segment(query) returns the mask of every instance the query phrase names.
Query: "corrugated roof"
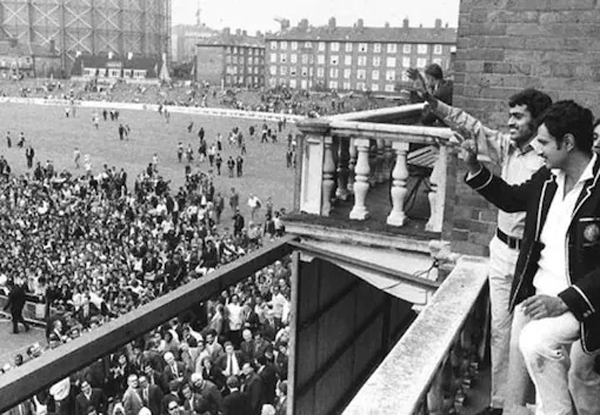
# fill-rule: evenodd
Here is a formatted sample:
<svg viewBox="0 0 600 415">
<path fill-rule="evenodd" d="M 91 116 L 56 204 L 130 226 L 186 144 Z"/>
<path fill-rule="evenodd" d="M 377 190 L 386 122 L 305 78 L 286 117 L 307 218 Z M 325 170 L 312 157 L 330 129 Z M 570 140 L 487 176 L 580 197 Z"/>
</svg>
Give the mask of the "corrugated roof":
<svg viewBox="0 0 600 415">
<path fill-rule="evenodd" d="M 264 48 L 265 44 L 264 39 L 258 37 L 246 35 L 231 34 L 223 33 L 218 33 L 220 34 L 204 39 L 198 40 L 197 45 L 200 46 L 232 46 L 255 47 Z"/>
<path fill-rule="evenodd" d="M 457 40 L 457 30 L 454 28 L 423 28 L 385 27 L 381 28 L 377 27 L 339 27 L 331 28 L 327 26 L 314 27 L 310 26 L 306 29 L 295 26 L 266 36 L 266 41 L 273 40 L 320 41 L 359 42 L 384 42 L 407 43 L 421 43 L 454 44 Z"/>
</svg>

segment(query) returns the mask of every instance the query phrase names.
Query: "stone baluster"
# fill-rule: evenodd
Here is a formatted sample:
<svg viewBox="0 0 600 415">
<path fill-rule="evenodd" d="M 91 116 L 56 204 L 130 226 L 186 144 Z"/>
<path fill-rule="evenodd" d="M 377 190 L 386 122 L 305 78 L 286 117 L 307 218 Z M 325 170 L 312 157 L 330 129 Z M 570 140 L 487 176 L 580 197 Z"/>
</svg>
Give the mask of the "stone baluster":
<svg viewBox="0 0 600 415">
<path fill-rule="evenodd" d="M 381 139 L 376 139 L 377 147 L 376 160 L 377 165 L 377 169 L 375 179 L 377 184 L 384 183 L 387 179 L 386 175 L 385 156 L 385 140 Z"/>
<path fill-rule="evenodd" d="M 430 178 L 430 184 L 431 190 L 428 195 L 430 207 L 430 217 L 424 229 L 431 232 L 441 232 L 442 230 L 444 208 L 445 202 L 446 182 L 447 160 L 447 146 L 440 146 L 438 157 L 434 165 Z"/>
<path fill-rule="evenodd" d="M 350 139 L 349 153 L 350 157 L 349 162 L 349 167 L 348 190 L 351 195 L 354 193 L 354 188 L 353 188 L 355 180 L 355 169 L 357 158 L 357 151 L 355 143 L 355 139 Z"/>
<path fill-rule="evenodd" d="M 323 166 L 322 187 L 321 210 L 321 216 L 329 216 L 331 209 L 331 201 L 334 185 L 334 175 L 336 169 L 333 152 L 333 139 L 330 137 L 324 137 L 323 142 L 324 146 L 323 159 Z"/>
<path fill-rule="evenodd" d="M 391 190 L 392 210 L 387 219 L 387 224 L 394 226 L 403 226 L 406 219 L 406 215 L 404 209 L 404 204 L 407 193 L 407 180 L 409 176 L 406 160 L 409 144 L 402 142 L 394 142 L 392 146 L 396 154 L 396 161 L 395 166 L 392 172 L 392 186 Z"/>
<path fill-rule="evenodd" d="M 357 160 L 355 168 L 355 180 L 353 185 L 354 197 L 354 205 L 349 215 L 350 219 L 359 220 L 364 220 L 368 218 L 369 214 L 365 202 L 368 191 L 370 186 L 369 181 L 371 169 L 370 168 L 369 161 L 370 139 L 359 138 L 361 139 L 354 139 L 354 143 L 357 149 Z"/>
<path fill-rule="evenodd" d="M 350 150 L 350 139 L 340 138 L 339 155 L 339 160 L 337 173 L 338 175 L 338 186 L 336 192 L 336 197 L 341 200 L 346 201 L 349 195 L 349 177 L 351 173 L 349 168 L 349 164 L 351 159 Z"/>
</svg>

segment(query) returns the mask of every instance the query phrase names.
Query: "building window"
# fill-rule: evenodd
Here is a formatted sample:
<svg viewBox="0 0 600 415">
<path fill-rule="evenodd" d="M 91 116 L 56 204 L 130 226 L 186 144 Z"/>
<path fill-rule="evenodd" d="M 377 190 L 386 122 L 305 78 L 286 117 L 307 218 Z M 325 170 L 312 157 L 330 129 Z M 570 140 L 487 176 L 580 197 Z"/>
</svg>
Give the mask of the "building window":
<svg viewBox="0 0 600 415">
<path fill-rule="evenodd" d="M 344 56 L 344 64 L 348 66 L 350 66 L 352 63 L 352 57 L 351 55 L 348 55 Z"/>
<path fill-rule="evenodd" d="M 381 43 L 375 43 L 373 46 L 374 52 L 377 53 L 381 53 L 382 46 Z"/>
<path fill-rule="evenodd" d="M 434 58 L 432 61 L 432 63 L 439 65 L 440 67 L 444 66 L 442 64 L 442 59 L 440 58 Z"/>
<path fill-rule="evenodd" d="M 308 62 L 308 55 L 306 54 L 302 54 L 301 60 L 303 64 L 309 63 Z"/>
<path fill-rule="evenodd" d="M 417 67 L 420 68 L 424 68 L 427 64 L 427 60 L 424 58 L 418 58 L 417 61 Z"/>
<path fill-rule="evenodd" d="M 298 42 L 296 41 L 292 41 L 291 44 L 291 49 L 293 50 L 297 50 L 298 46 Z"/>
<path fill-rule="evenodd" d="M 277 74 L 277 66 L 273 65 L 271 66 L 270 67 L 270 73 L 273 77 L 274 76 Z"/>
<path fill-rule="evenodd" d="M 238 62 L 238 58 L 237 56 L 233 56 L 232 58 L 232 62 L 233 64 L 237 64 Z"/>
<path fill-rule="evenodd" d="M 344 79 L 350 79 L 351 75 L 351 69 L 344 69 L 344 71 L 343 75 Z"/>
<path fill-rule="evenodd" d="M 285 53 L 281 53 L 280 56 L 280 62 L 282 63 L 286 63 L 287 61 L 287 55 Z"/>
<path fill-rule="evenodd" d="M 394 84 L 386 84 L 385 87 L 385 91 L 388 92 L 394 92 Z"/>
<path fill-rule="evenodd" d="M 367 61 L 366 56 L 358 56 L 358 65 L 361 66 L 366 66 Z"/>
<path fill-rule="evenodd" d="M 356 89 L 362 91 L 366 90 L 366 84 L 363 82 L 358 82 L 356 85 Z"/>
<path fill-rule="evenodd" d="M 419 44 L 417 50 L 418 48 L 418 54 L 427 54 L 428 46 L 427 44 Z"/>
<path fill-rule="evenodd" d="M 295 79 L 291 79 L 289 82 L 289 86 L 292 88 L 296 88 L 297 84 L 297 81 Z"/>
<path fill-rule="evenodd" d="M 333 78 L 337 78 L 339 76 L 339 72 L 337 68 L 331 68 L 330 71 L 330 77 Z"/>
<path fill-rule="evenodd" d="M 271 53 L 270 56 L 270 62 L 272 63 L 276 63 L 277 61 L 277 54 L 273 53 Z"/>
<path fill-rule="evenodd" d="M 325 42 L 319 42 L 318 45 L 318 50 L 321 51 L 325 51 Z"/>
<path fill-rule="evenodd" d="M 366 70 L 362 69 L 358 69 L 360 70 L 357 70 L 357 79 L 363 79 L 363 81 L 366 77 Z"/>
<path fill-rule="evenodd" d="M 388 43 L 387 46 L 387 53 L 396 53 L 397 51 L 397 45 L 394 43 Z"/>
<path fill-rule="evenodd" d="M 378 56 L 374 56 L 373 59 L 373 66 L 375 67 L 379 67 L 381 64 L 381 58 Z"/>
<path fill-rule="evenodd" d="M 372 84 L 371 86 L 371 90 L 375 92 L 379 91 L 379 85 L 377 84 Z"/>
<path fill-rule="evenodd" d="M 359 43 L 358 48 L 359 52 L 363 53 L 367 52 L 367 44 L 365 43 Z"/>
<path fill-rule="evenodd" d="M 336 81 L 330 81 L 329 84 L 329 88 L 332 89 L 337 89 L 338 87 L 338 82 Z"/>
<path fill-rule="evenodd" d="M 308 68 L 306 67 L 302 67 L 301 70 L 301 75 L 304 76 L 304 77 L 308 75 Z"/>
<path fill-rule="evenodd" d="M 340 43 L 338 42 L 331 42 L 330 46 L 330 50 L 334 52 L 338 52 L 340 49 Z"/>
<path fill-rule="evenodd" d="M 269 78 L 269 86 L 272 88 L 276 87 L 277 83 L 277 80 L 275 78 L 271 78 L 270 80 Z"/>
<path fill-rule="evenodd" d="M 290 58 L 290 62 L 295 64 L 296 62 L 297 64 L 297 54 L 293 53 L 294 54 L 291 54 Z"/>
<path fill-rule="evenodd" d="M 337 55 L 331 55 L 330 60 L 330 64 L 333 65 L 338 65 L 339 63 L 339 56 Z"/>
<path fill-rule="evenodd" d="M 286 76 L 287 74 L 287 67 L 283 66 L 281 67 L 280 68 L 280 75 L 282 76 Z"/>
<path fill-rule="evenodd" d="M 442 45 L 440 44 L 435 44 L 434 47 L 433 53 L 437 55 L 443 54 L 442 53 Z"/>
<path fill-rule="evenodd" d="M 403 53 L 406 54 L 410 54 L 411 52 L 411 44 L 404 44 L 403 49 Z"/>
<path fill-rule="evenodd" d="M 317 69 L 317 77 L 321 78 L 324 77 L 324 68 L 320 67 L 318 68 Z"/>
<path fill-rule="evenodd" d="M 373 70 L 372 73 L 372 80 L 377 81 L 378 81 L 380 77 L 380 73 L 379 70 Z"/>
<path fill-rule="evenodd" d="M 325 63 L 325 56 L 323 55 L 318 55 L 317 59 L 317 63 L 320 65 L 324 65 Z"/>
<path fill-rule="evenodd" d="M 386 81 L 395 81 L 396 77 L 396 73 L 395 70 L 387 70 L 386 73 Z"/>
<path fill-rule="evenodd" d="M 286 50 L 288 45 L 287 42 L 288 41 L 281 41 L 280 45 L 280 49 L 285 50 Z"/>
<path fill-rule="evenodd" d="M 410 80 L 406 71 L 403 71 L 401 75 L 401 78 L 402 82 L 409 82 Z"/>
<path fill-rule="evenodd" d="M 343 89 L 345 90 L 349 90 L 351 89 L 351 85 L 350 82 L 344 82 L 343 85 Z"/>
<path fill-rule="evenodd" d="M 396 67 L 396 58 L 394 57 L 387 57 L 386 60 L 386 66 L 388 67 L 392 67 L 392 68 Z"/>
<path fill-rule="evenodd" d="M 353 43 L 347 42 L 345 44 L 345 51 L 348 52 L 352 52 L 352 44 Z"/>
<path fill-rule="evenodd" d="M 290 76 L 296 76 L 297 74 L 297 69 L 294 65 L 293 67 L 290 67 Z"/>
<path fill-rule="evenodd" d="M 227 55 L 225 59 L 226 63 L 229 64 L 232 62 L 232 57 L 229 55 Z"/>
<path fill-rule="evenodd" d="M 409 68 L 411 65 L 411 58 L 409 57 L 403 57 L 402 60 L 402 67 L 405 68 Z"/>
</svg>

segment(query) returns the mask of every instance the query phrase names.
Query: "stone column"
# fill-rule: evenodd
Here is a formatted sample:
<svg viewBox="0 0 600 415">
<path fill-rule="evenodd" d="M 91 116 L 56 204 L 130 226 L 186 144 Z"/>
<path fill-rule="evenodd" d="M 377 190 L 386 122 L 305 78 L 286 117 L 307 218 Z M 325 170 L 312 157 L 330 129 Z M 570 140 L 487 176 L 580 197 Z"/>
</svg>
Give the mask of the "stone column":
<svg viewBox="0 0 600 415">
<path fill-rule="evenodd" d="M 430 207 L 430 217 L 426 225 L 425 230 L 433 232 L 441 232 L 442 230 L 444 212 L 446 185 L 447 159 L 447 147 L 441 144 L 437 159 L 434 165 L 430 179 L 431 190 L 428 196 Z"/>
<path fill-rule="evenodd" d="M 333 141 L 331 137 L 324 137 L 323 142 L 324 148 L 322 173 L 323 171 L 322 179 L 321 214 L 323 216 L 329 216 L 331 209 L 331 202 L 332 192 L 335 184 L 334 181 L 334 175 L 336 168 L 332 149 L 333 145 Z"/>
<path fill-rule="evenodd" d="M 336 197 L 341 200 L 345 201 L 348 199 L 349 191 L 348 189 L 349 185 L 349 180 L 350 172 L 349 167 L 350 157 L 350 138 L 340 137 L 339 153 L 337 174 L 338 176 L 338 186 L 336 192 Z"/>
<path fill-rule="evenodd" d="M 409 144 L 404 142 L 395 141 L 392 146 L 396 154 L 396 161 L 395 166 L 392 172 L 392 184 L 391 193 L 392 205 L 393 207 L 387 219 L 387 224 L 394 226 L 403 226 L 406 219 L 406 215 L 404 209 L 404 204 L 407 192 L 407 180 L 409 176 L 406 160 Z"/>
<path fill-rule="evenodd" d="M 349 165 L 348 190 L 350 194 L 354 193 L 355 172 L 355 168 L 357 160 L 357 151 L 355 143 L 355 139 L 350 139 L 349 144 Z"/>
<path fill-rule="evenodd" d="M 369 159 L 370 139 L 359 138 L 354 140 L 358 153 L 356 166 L 355 167 L 355 181 L 353 187 L 355 197 L 354 206 L 349 215 L 350 219 L 359 220 L 364 220 L 368 218 L 369 213 L 365 204 L 366 197 L 370 186 L 369 184 L 370 172 Z"/>
</svg>

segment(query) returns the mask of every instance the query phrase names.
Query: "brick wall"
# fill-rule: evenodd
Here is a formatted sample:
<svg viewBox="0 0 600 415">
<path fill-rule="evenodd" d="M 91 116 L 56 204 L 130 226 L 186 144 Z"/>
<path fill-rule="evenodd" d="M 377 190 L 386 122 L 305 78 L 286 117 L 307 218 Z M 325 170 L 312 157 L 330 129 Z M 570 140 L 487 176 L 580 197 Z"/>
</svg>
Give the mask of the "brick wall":
<svg viewBox="0 0 600 415">
<path fill-rule="evenodd" d="M 548 93 L 554 100 L 573 99 L 600 114 L 600 72 L 600 0 L 461 0 L 455 69 L 454 103 L 479 118 L 490 127 L 503 128 L 507 120 L 507 98 L 525 87 L 536 87 Z M 495 212 L 462 182 L 464 172 L 460 161 L 451 160 L 449 167 L 449 189 L 447 193 L 444 238 L 452 241 L 454 252 L 487 255 L 487 245 L 495 226 Z"/>
</svg>

